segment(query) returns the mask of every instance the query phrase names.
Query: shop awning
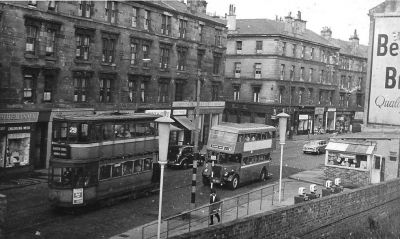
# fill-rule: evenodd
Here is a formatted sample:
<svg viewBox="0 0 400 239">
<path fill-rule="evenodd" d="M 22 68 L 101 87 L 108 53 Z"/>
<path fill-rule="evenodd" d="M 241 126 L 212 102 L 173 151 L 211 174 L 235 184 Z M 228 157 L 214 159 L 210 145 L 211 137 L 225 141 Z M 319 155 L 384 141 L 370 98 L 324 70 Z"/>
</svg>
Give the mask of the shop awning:
<svg viewBox="0 0 400 239">
<path fill-rule="evenodd" d="M 184 127 L 189 130 L 195 130 L 195 126 L 193 122 L 186 117 L 184 116 L 174 116 L 174 119 L 178 122 Z"/>
<path fill-rule="evenodd" d="M 170 131 L 182 131 L 184 130 L 180 128 L 173 125 L 170 125 Z"/>
<path fill-rule="evenodd" d="M 326 148 L 326 150 L 331 151 L 336 151 L 348 153 L 359 154 L 368 155 L 373 153 L 375 146 L 376 145 L 367 145 L 351 143 L 345 143 L 329 142 Z"/>
</svg>

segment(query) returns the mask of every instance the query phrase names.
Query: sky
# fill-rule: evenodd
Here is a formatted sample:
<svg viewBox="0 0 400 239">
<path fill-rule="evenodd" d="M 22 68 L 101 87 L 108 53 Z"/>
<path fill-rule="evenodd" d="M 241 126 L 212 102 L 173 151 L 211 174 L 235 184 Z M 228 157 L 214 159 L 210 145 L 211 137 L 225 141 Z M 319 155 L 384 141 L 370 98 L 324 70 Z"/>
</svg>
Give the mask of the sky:
<svg viewBox="0 0 400 239">
<path fill-rule="evenodd" d="M 207 0 L 207 12 L 214 13 L 223 17 L 229 11 L 229 4 L 234 4 L 236 8 L 236 13 L 237 19 L 252 19 L 259 18 L 276 19 L 276 15 L 282 18 L 292 12 L 291 16 L 296 17 L 299 10 L 303 20 L 307 21 L 307 28 L 319 34 L 324 25 L 330 27 L 332 31 L 332 37 L 337 39 L 348 40 L 356 28 L 361 44 L 368 45 L 369 31 L 370 22 L 368 14 L 369 10 L 385 1 L 383 0 L 280 0 L 276 1 L 268 0 Z"/>
</svg>

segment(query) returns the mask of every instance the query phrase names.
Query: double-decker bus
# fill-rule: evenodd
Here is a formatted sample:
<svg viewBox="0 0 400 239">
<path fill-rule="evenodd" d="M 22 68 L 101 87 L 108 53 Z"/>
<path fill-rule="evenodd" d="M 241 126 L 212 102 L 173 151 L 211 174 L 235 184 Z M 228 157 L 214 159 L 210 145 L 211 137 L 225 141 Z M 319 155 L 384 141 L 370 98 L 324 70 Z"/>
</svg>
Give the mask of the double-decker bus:
<svg viewBox="0 0 400 239">
<path fill-rule="evenodd" d="M 73 116 L 57 117 L 53 118 L 52 155 L 50 160 L 48 181 L 49 191 L 49 200 L 52 205 L 58 207 L 78 207 L 102 200 L 111 201 L 119 197 L 132 197 L 158 189 L 159 185 L 158 146 L 158 132 L 155 120 L 158 116 L 141 113 L 130 114 L 120 113 L 104 113 L 81 116 Z"/>
<path fill-rule="evenodd" d="M 213 126 L 210 131 L 209 138 L 207 145 L 207 163 L 204 168 L 202 174 L 203 185 L 210 185 L 210 182 L 221 185 L 227 185 L 233 190 L 237 188 L 240 183 L 252 181 L 257 179 L 262 180 L 266 180 L 268 176 L 270 162 L 271 160 L 270 154 L 276 147 L 276 128 L 268 125 L 249 123 L 223 123 L 219 125 Z M 217 159 L 213 168 L 210 162 L 211 157 Z"/>
</svg>

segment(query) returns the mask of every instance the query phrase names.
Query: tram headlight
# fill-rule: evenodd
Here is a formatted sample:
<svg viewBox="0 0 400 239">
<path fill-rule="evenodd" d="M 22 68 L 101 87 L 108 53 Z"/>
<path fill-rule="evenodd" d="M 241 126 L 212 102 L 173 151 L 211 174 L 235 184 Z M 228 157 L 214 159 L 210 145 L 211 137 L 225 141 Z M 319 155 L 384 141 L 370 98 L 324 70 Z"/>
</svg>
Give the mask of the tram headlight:
<svg viewBox="0 0 400 239">
<path fill-rule="evenodd" d="M 207 173 L 208 172 L 208 168 L 205 168 L 204 171 L 204 173 Z"/>
<path fill-rule="evenodd" d="M 228 172 L 225 172 L 224 175 L 225 177 L 228 176 Z"/>
</svg>

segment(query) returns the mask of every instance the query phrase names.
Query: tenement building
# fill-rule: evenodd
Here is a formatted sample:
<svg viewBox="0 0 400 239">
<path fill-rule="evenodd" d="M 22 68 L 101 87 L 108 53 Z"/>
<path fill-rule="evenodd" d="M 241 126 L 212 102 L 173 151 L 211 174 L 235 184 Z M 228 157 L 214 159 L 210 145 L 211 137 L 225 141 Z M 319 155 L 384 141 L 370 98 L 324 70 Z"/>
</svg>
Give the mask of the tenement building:
<svg viewBox="0 0 400 239">
<path fill-rule="evenodd" d="M 206 15 L 207 2 L 203 0 L 188 0 L 186 4 L 181 1 L 16 1 L 0 2 L 0 169 L 0 173 L 18 170 L 37 168 L 46 168 L 49 160 L 53 117 L 74 114 L 92 114 L 98 112 L 145 112 L 170 115 L 175 118 L 178 130 L 172 138 L 180 144 L 192 141 L 193 120 L 198 90 L 200 95 L 199 110 L 202 142 L 207 138 L 208 128 L 222 120 L 223 109 L 222 92 L 226 38 L 226 28 L 223 20 Z"/>
<path fill-rule="evenodd" d="M 320 35 L 306 28 L 306 21 L 302 19 L 300 11 L 295 18 L 290 14 L 283 19 L 278 17 L 274 20 L 264 19 L 236 19 L 235 12 L 235 7 L 231 5 L 227 20 L 228 31 L 225 89 L 226 105 L 224 120 L 232 122 L 250 122 L 263 123 L 278 126 L 276 115 L 280 112 L 284 111 L 290 115 L 288 128 L 290 134 L 302 134 L 331 131 L 351 130 L 357 112 L 362 112 L 363 88 L 359 87 L 365 79 L 365 56 L 360 53 L 364 48 L 358 45 L 358 37 L 354 35 L 354 41 L 346 42 L 329 38 L 324 35 Z M 358 49 L 354 52 L 347 47 L 354 45 Z"/>
</svg>

